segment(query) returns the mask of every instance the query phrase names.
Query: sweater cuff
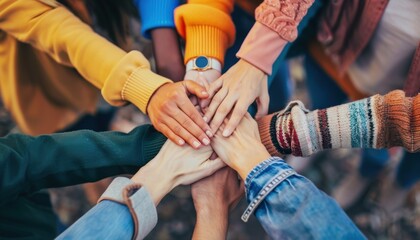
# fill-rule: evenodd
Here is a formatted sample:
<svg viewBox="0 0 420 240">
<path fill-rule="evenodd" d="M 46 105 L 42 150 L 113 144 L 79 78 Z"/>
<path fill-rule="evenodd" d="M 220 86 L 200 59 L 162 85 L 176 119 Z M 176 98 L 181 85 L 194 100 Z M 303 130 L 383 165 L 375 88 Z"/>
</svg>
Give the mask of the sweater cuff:
<svg viewBox="0 0 420 240">
<path fill-rule="evenodd" d="M 257 121 L 261 140 L 263 144 L 268 151 L 271 156 L 281 156 L 272 142 L 276 140 L 272 138 L 271 124 L 274 116 L 274 114 L 272 114 L 270 115 L 265 116 Z"/>
<path fill-rule="evenodd" d="M 142 26 L 141 27 L 141 32 L 144 37 L 149 39 L 151 38 L 150 31 L 156 28 L 175 28 L 174 17 L 174 9 L 180 4 L 180 0 L 136 0 L 135 3 L 138 8 L 140 14 Z"/>
<path fill-rule="evenodd" d="M 278 34 L 268 27 L 258 22 L 256 22 L 248 34 L 236 56 L 240 58 L 245 60 L 266 73 L 266 74 L 271 75 L 272 71 L 272 67 L 274 63 L 288 42 L 280 37 Z"/>
<path fill-rule="evenodd" d="M 172 81 L 159 75 L 154 73 L 150 70 L 140 68 L 133 72 L 129 79 L 127 81 L 124 87 L 121 92 L 121 96 L 123 100 L 127 100 L 137 106 L 143 113 L 147 114 L 147 108 L 149 101 L 151 97 L 158 88 L 167 83 L 171 83 Z"/>
<path fill-rule="evenodd" d="M 119 177 L 113 180 L 113 181 L 103 194 L 98 201 L 98 203 L 104 200 L 108 200 L 120 203 L 127 206 L 133 218 L 135 233 L 134 231 L 133 239 L 144 239 L 157 224 L 157 215 L 156 208 L 147 190 L 140 185 L 133 182 L 127 178 Z M 138 219 L 141 218 L 141 221 Z"/>
<path fill-rule="evenodd" d="M 105 100 L 109 102 L 111 105 L 120 106 L 129 101 L 138 107 L 142 112 L 146 113 L 147 106 L 150 98 L 157 89 L 164 84 L 172 81 L 154 73 L 150 70 L 150 66 L 146 58 L 138 51 L 129 52 L 110 73 L 102 89 L 102 94 Z"/>
<path fill-rule="evenodd" d="M 191 59 L 200 56 L 205 56 L 214 58 L 221 62 L 222 66 L 224 63 L 224 56 L 229 44 L 228 36 L 220 29 L 216 27 L 204 25 L 194 25 L 186 27 L 186 34 L 188 37 L 187 41 L 186 39 L 185 56 L 184 60 L 185 64 Z"/>
</svg>

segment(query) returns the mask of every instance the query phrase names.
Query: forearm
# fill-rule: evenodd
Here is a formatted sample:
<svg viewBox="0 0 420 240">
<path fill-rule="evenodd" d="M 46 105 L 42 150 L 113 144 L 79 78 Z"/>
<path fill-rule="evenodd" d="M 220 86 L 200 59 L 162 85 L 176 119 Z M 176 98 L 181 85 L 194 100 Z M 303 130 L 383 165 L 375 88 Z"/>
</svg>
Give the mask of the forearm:
<svg viewBox="0 0 420 240">
<path fill-rule="evenodd" d="M 152 37 L 154 54 L 155 58 L 157 73 L 174 81 L 179 81 L 183 80 L 185 73 L 185 68 L 179 42 L 177 33 L 174 28 L 157 28 L 150 31 Z"/>
<path fill-rule="evenodd" d="M 204 239 L 215 240 L 222 239 L 226 239 L 228 226 L 228 210 L 227 206 L 216 206 L 219 204 L 209 204 L 208 206 L 197 209 L 196 224 L 194 230 L 192 239 L 197 239 L 195 240 Z"/>
<path fill-rule="evenodd" d="M 157 214 L 155 204 L 153 201 L 155 190 L 149 192 L 145 186 L 126 178 L 119 177 L 114 180 L 101 197 L 98 204 L 94 207 L 63 233 L 57 239 L 84 239 L 94 237 L 100 239 L 143 239 L 153 229 L 157 222 Z"/>
<path fill-rule="evenodd" d="M 299 175 L 282 160 L 278 158 L 271 158 L 256 167 L 248 176 L 245 183 L 247 190 L 247 198 L 250 204 L 242 218 L 245 222 L 254 211 L 256 216 L 268 234 L 274 239 L 278 238 L 295 239 L 301 238 L 308 239 L 365 239 L 362 234 L 335 201 L 319 190 L 307 179 Z"/>
<path fill-rule="evenodd" d="M 405 97 L 403 91 L 394 91 L 384 96 L 376 95 L 372 97 L 330 108 L 308 112 L 297 105 L 287 108 L 283 111 L 263 118 L 259 122 L 260 133 L 263 143 L 272 155 L 289 154 L 300 156 L 307 156 L 319 151 L 327 149 L 346 148 L 387 148 L 395 146 L 403 146 L 409 151 L 418 151 L 420 147 L 420 96 L 413 98 Z"/>
<path fill-rule="evenodd" d="M 122 174 L 132 174 L 154 157 L 166 140 L 164 136 L 157 132 L 149 124 L 137 128 L 128 134 L 113 132 L 98 133 L 90 131 L 80 131 L 69 133 L 55 134 L 36 137 L 31 137 L 23 135 L 12 135 L 0 139 L 0 152 L 2 152 L 0 160 L 0 168 L 3 172 L 0 176 L 0 192 L 3 197 L 0 202 L 11 201 L 20 195 L 34 192 L 41 189 L 47 188 L 67 186 L 87 182 L 93 182 L 111 176 Z"/>
</svg>

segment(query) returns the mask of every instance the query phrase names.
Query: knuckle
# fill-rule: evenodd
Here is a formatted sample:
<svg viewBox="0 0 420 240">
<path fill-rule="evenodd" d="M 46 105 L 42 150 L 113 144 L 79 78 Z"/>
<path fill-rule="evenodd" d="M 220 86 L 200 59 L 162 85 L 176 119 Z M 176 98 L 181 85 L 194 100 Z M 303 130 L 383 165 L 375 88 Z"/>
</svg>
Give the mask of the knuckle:
<svg viewBox="0 0 420 240">
<path fill-rule="evenodd" d="M 176 134 L 180 134 L 182 130 L 182 127 L 178 125 L 172 127 L 172 131 L 176 133 Z"/>
</svg>

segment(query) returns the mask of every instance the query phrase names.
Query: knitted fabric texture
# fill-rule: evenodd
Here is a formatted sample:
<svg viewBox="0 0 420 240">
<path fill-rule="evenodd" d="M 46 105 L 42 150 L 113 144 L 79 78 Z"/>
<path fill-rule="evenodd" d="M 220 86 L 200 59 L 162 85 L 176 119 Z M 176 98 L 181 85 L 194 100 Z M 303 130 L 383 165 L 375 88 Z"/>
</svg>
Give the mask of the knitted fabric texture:
<svg viewBox="0 0 420 240">
<path fill-rule="evenodd" d="M 313 4 L 314 0 L 264 0 L 264 2 L 256 9 L 255 14 L 256 20 L 270 28 L 274 31 L 278 33 L 282 38 L 290 42 L 295 40 L 298 34 L 297 27 L 299 23 L 303 18 L 306 14 L 311 5 Z"/>
<path fill-rule="evenodd" d="M 299 105 L 295 105 L 289 110 L 267 116 L 259 120 L 260 135 L 264 144 L 272 155 L 291 154 L 298 156 L 308 156 L 321 150 L 325 149 L 348 148 L 387 148 L 395 146 L 402 146 L 411 152 L 420 151 L 420 94 L 413 98 L 405 97 L 404 91 L 396 90 L 384 96 L 377 95 L 361 100 L 326 109 L 316 110 L 308 113 Z"/>
</svg>

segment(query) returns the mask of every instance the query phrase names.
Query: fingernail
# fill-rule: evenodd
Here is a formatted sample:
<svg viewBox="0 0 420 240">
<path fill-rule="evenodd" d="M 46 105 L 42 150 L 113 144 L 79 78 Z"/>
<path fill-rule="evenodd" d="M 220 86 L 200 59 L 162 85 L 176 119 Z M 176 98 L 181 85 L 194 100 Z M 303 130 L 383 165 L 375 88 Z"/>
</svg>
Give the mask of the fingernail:
<svg viewBox="0 0 420 240">
<path fill-rule="evenodd" d="M 185 141 L 181 139 L 178 141 L 179 145 L 184 145 L 185 143 Z"/>
<path fill-rule="evenodd" d="M 225 137 L 228 137 L 230 134 L 230 130 L 228 129 L 226 129 L 224 130 L 222 135 Z"/>
<path fill-rule="evenodd" d="M 204 91 L 202 91 L 203 96 L 204 95 L 208 95 L 208 92 Z"/>
<path fill-rule="evenodd" d="M 203 118 L 203 120 L 207 123 L 208 123 L 208 119 L 205 115 Z"/>
<path fill-rule="evenodd" d="M 203 145 L 207 145 L 206 146 L 210 144 L 210 140 L 206 138 L 205 138 L 201 141 L 205 144 Z"/>
<path fill-rule="evenodd" d="M 213 135 L 211 131 L 209 129 L 208 131 L 207 129 L 206 134 L 208 137 L 213 137 Z"/>
<path fill-rule="evenodd" d="M 197 141 L 194 141 L 193 144 L 194 147 L 196 148 L 200 147 L 201 144 Z"/>
</svg>

